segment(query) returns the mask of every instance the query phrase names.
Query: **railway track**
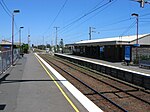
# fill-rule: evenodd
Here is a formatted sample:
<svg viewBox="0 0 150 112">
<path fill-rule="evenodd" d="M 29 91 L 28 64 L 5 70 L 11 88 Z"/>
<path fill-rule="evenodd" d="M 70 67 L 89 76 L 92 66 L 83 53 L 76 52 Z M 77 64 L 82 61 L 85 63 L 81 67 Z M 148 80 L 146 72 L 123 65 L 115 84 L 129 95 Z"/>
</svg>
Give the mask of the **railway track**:
<svg viewBox="0 0 150 112">
<path fill-rule="evenodd" d="M 90 99 L 98 106 L 103 110 L 106 111 L 134 111 L 139 112 L 143 111 L 145 112 L 150 110 L 150 96 L 149 91 L 142 90 L 138 88 L 128 84 L 121 82 L 123 81 L 118 81 L 118 80 L 98 73 L 91 70 L 86 70 L 82 68 L 71 63 L 66 62 L 66 61 L 54 58 L 49 55 L 43 55 L 39 55 L 52 66 L 59 72 L 68 80 L 72 83 L 85 95 Z"/>
</svg>

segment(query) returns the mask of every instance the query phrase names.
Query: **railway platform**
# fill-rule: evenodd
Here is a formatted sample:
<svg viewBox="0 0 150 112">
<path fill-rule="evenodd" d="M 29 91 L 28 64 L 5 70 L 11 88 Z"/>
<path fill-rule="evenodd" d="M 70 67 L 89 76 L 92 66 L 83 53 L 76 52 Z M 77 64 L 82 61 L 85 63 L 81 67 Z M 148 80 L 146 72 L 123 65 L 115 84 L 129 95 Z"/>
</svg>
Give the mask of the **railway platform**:
<svg viewBox="0 0 150 112">
<path fill-rule="evenodd" d="M 121 64 L 121 62 L 110 62 L 102 60 L 89 58 L 80 56 L 72 55 L 62 54 L 56 53 L 57 55 L 61 55 L 66 57 L 70 57 L 83 60 L 88 61 L 88 60 L 94 63 L 94 62 L 108 66 L 113 67 L 114 67 L 126 70 L 133 72 L 140 72 L 138 73 L 143 74 L 147 76 L 150 76 L 150 70 L 148 69 L 139 68 L 138 66 L 126 66 Z"/>
<path fill-rule="evenodd" d="M 0 112 L 72 112 L 77 111 L 86 112 L 88 111 L 85 106 L 81 105 L 83 104 L 71 94 L 70 90 L 65 89 L 67 88 L 60 82 L 67 82 L 67 80 L 61 80 L 55 77 L 53 73 L 49 71 L 46 67 L 40 60 L 37 55 L 35 55 L 32 53 L 24 55 L 24 57 L 20 59 L 16 62 L 15 66 L 10 67 L 4 74 L 0 75 Z M 88 105 L 88 102 L 84 102 L 87 103 Z"/>
<path fill-rule="evenodd" d="M 55 54 L 56 56 L 61 57 L 68 60 L 83 66 L 85 66 L 92 69 L 111 76 L 122 80 L 141 87 L 145 89 L 150 89 L 150 70 L 146 69 L 142 69 L 138 67 L 132 66 L 124 66 L 120 64 L 122 63 L 114 63 L 101 60 L 88 58 L 79 56 L 71 55 L 56 53 Z"/>
</svg>

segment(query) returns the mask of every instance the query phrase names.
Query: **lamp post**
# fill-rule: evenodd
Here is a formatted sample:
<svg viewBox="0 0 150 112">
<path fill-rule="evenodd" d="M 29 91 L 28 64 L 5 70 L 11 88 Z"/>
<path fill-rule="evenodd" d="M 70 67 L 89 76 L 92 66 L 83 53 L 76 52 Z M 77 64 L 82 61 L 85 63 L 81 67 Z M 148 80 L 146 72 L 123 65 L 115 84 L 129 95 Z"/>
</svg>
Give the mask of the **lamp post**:
<svg viewBox="0 0 150 112">
<path fill-rule="evenodd" d="M 24 27 L 20 27 L 19 32 L 19 42 L 20 52 L 21 54 L 21 29 L 25 28 Z"/>
<path fill-rule="evenodd" d="M 137 47 L 139 46 L 138 43 L 138 32 L 139 26 L 138 25 L 139 19 L 139 15 L 135 13 L 134 13 L 131 15 L 136 17 L 137 29 L 137 33 L 136 46 L 136 60 L 138 60 L 138 51 Z"/>
<path fill-rule="evenodd" d="M 21 11 L 17 10 L 14 10 L 12 14 L 12 45 L 11 49 L 12 53 L 11 52 L 12 58 L 12 64 L 13 66 L 13 61 L 14 55 L 13 57 L 14 53 L 13 55 L 14 47 L 13 49 L 14 43 L 14 15 L 15 13 L 19 13 Z"/>
</svg>

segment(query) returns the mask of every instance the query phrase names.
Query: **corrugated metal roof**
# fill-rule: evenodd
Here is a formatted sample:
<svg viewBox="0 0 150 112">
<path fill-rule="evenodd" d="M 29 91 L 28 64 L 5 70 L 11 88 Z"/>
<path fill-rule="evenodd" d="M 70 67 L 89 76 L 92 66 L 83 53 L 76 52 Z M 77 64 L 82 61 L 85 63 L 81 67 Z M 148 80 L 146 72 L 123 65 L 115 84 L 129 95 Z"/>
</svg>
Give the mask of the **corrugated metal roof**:
<svg viewBox="0 0 150 112">
<path fill-rule="evenodd" d="M 108 38 L 104 38 L 92 40 L 86 40 L 77 42 L 74 44 L 82 44 L 95 43 L 109 42 L 111 42 L 116 41 L 114 42 L 118 41 L 122 42 L 120 41 L 124 42 L 128 42 L 126 43 L 133 41 L 137 39 L 137 36 L 135 35 L 131 36 L 127 36 L 117 37 Z M 138 37 L 139 39 L 147 35 L 150 35 L 148 34 L 141 34 L 143 35 L 138 35 Z"/>
</svg>

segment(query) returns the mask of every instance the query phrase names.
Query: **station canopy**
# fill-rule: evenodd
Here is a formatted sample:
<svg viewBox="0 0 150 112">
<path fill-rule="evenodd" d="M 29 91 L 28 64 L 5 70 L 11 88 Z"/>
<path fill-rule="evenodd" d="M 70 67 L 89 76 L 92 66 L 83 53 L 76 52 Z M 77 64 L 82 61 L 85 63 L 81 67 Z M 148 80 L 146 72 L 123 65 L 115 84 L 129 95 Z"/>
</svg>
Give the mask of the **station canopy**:
<svg viewBox="0 0 150 112">
<path fill-rule="evenodd" d="M 117 37 L 105 38 L 90 40 L 85 40 L 77 42 L 76 42 L 73 44 L 68 44 L 71 45 L 77 46 L 80 45 L 118 45 L 116 44 L 123 45 L 129 44 L 133 45 L 131 44 L 136 44 L 137 36 L 137 35 L 133 35 L 131 36 L 127 36 Z M 138 35 L 138 39 L 139 43 L 139 44 L 146 45 L 150 45 L 150 34 L 141 34 L 143 35 Z"/>
</svg>

